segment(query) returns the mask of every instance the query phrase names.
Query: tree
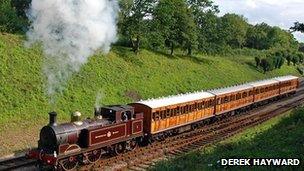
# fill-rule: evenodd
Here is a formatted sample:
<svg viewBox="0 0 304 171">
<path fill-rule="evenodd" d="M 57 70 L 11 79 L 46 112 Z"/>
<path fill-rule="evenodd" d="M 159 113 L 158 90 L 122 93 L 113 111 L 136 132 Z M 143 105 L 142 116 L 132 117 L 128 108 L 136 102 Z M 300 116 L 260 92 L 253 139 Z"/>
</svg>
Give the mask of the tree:
<svg viewBox="0 0 304 171">
<path fill-rule="evenodd" d="M 274 64 L 276 69 L 280 69 L 283 65 L 285 62 L 285 58 L 284 60 L 283 53 L 280 51 L 276 51 L 274 55 L 275 59 L 275 64 Z"/>
<path fill-rule="evenodd" d="M 298 55 L 294 54 L 293 55 L 293 56 L 291 60 L 294 65 L 294 66 L 298 64 L 299 63 L 299 59 Z"/>
<path fill-rule="evenodd" d="M 26 19 L 27 19 L 26 13 L 30 6 L 31 2 L 31 0 L 11 0 L 11 4 L 13 8 L 14 7 L 18 16 L 23 18 Z"/>
<path fill-rule="evenodd" d="M 221 18 L 221 23 L 222 35 L 228 45 L 234 48 L 241 48 L 245 44 L 246 38 L 247 28 L 248 30 L 249 25 L 244 17 L 236 14 L 226 14 L 222 17 Z"/>
<path fill-rule="evenodd" d="M 120 10 L 119 30 L 119 33 L 128 38 L 131 43 L 131 46 L 133 50 L 136 55 L 139 51 L 140 45 L 142 38 L 148 31 L 148 19 L 145 18 L 149 16 L 152 14 L 153 5 L 155 2 L 155 0 L 121 0 L 120 3 L 121 12 Z"/>
<path fill-rule="evenodd" d="M 292 60 L 292 56 L 290 52 L 288 52 L 285 54 L 285 58 L 287 61 L 287 65 L 289 66 Z"/>
<path fill-rule="evenodd" d="M 264 75 L 268 70 L 269 72 L 270 66 L 269 62 L 266 58 L 262 58 L 264 59 L 261 59 L 261 64 L 260 65 L 262 68 L 264 72 Z"/>
<path fill-rule="evenodd" d="M 26 25 L 26 20 L 18 16 L 16 11 L 15 8 L 12 7 L 10 1 L 8 0 L 4 0 L 0 2 L 0 32 L 7 32 L 11 33 L 24 32 L 26 29 L 27 23 Z"/>
<path fill-rule="evenodd" d="M 188 8 L 184 0 L 160 0 L 155 9 L 154 16 L 153 14 L 155 27 L 156 27 L 163 39 L 166 46 L 170 48 L 170 54 L 173 55 L 175 47 L 179 47 L 188 49 L 188 54 L 191 54 L 193 46 L 197 40 L 197 33 L 195 27 L 194 21 L 192 17 L 191 12 Z"/>
<path fill-rule="evenodd" d="M 293 27 L 289 28 L 293 31 L 298 31 L 304 33 L 304 23 L 295 22 Z"/>
<path fill-rule="evenodd" d="M 284 64 L 285 63 L 285 59 L 283 57 L 279 57 L 278 63 L 277 64 L 277 68 L 280 69 L 281 69 L 281 68 Z"/>
<path fill-rule="evenodd" d="M 300 52 L 298 52 L 297 55 L 299 59 L 299 62 L 302 63 L 304 62 L 304 53 Z"/>
<path fill-rule="evenodd" d="M 258 68 L 260 66 L 261 60 L 259 57 L 255 57 L 256 67 Z"/>
<path fill-rule="evenodd" d="M 247 32 L 246 46 L 250 48 L 253 48 L 261 50 L 266 49 L 274 48 L 279 49 L 293 49 L 295 50 L 299 48 L 299 47 L 298 43 L 294 37 L 291 33 L 281 29 L 282 28 L 276 27 L 272 27 L 266 24 L 267 23 L 261 23 L 263 24 L 258 24 L 254 26 L 249 27 L 248 31 Z"/>
<path fill-rule="evenodd" d="M 271 27 L 265 23 L 261 23 L 254 26 L 249 27 L 249 28 L 246 35 L 246 46 L 250 48 L 253 48 L 261 50 L 264 49 L 269 49 L 268 38 L 267 36 L 269 31 L 271 30 Z"/>
<path fill-rule="evenodd" d="M 223 45 L 222 41 L 222 37 L 220 31 L 220 19 L 217 15 L 219 12 L 218 6 L 213 4 L 215 3 L 211 0 L 187 0 L 187 4 L 189 9 L 191 9 L 192 15 L 197 28 L 198 35 L 197 39 L 198 47 L 199 50 L 206 52 L 214 51 L 215 48 Z"/>
</svg>

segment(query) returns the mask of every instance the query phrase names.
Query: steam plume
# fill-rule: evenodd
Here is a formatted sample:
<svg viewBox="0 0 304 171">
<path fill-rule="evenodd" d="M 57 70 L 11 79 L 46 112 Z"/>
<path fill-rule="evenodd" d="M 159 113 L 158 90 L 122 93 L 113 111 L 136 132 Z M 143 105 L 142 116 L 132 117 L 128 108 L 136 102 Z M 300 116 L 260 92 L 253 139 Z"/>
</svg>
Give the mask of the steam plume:
<svg viewBox="0 0 304 171">
<path fill-rule="evenodd" d="M 116 22 L 118 10 L 118 4 L 117 0 L 32 0 L 31 7 L 28 13 L 28 16 L 31 22 L 31 29 L 27 32 L 28 42 L 26 42 L 30 45 L 36 42 L 42 43 L 45 58 L 42 70 L 47 79 L 47 93 L 53 104 L 57 94 L 62 92 L 67 81 L 72 74 L 79 71 L 82 65 L 86 63 L 88 59 L 96 50 L 100 49 L 106 53 L 110 50 L 110 46 L 116 39 Z"/>
<path fill-rule="evenodd" d="M 101 88 L 97 93 L 95 101 L 95 108 L 97 108 L 97 109 L 101 107 L 102 105 L 102 101 L 104 97 L 104 92 Z"/>
</svg>

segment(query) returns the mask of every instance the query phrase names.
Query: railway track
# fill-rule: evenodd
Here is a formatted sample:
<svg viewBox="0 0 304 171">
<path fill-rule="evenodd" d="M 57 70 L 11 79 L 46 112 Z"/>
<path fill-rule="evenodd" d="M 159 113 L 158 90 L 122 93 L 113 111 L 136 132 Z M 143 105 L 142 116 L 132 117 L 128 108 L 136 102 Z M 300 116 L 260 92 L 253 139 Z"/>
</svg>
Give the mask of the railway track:
<svg viewBox="0 0 304 171">
<path fill-rule="evenodd" d="M 0 162 L 0 171 L 11 170 L 15 170 L 13 169 L 18 170 L 16 169 L 26 167 L 30 166 L 34 166 L 36 163 L 36 161 L 34 160 L 30 160 L 28 159 L 24 156 L 19 156 L 21 157 L 12 158 L 7 160 L 1 161 Z"/>
<path fill-rule="evenodd" d="M 149 146 L 137 149 L 133 151 L 116 156 L 107 156 L 103 158 L 97 163 L 90 165 L 83 166 L 78 170 L 145 170 L 159 160 L 164 159 L 171 158 L 190 151 L 202 148 L 208 144 L 217 142 L 232 136 L 247 128 L 261 123 L 275 116 L 283 113 L 291 109 L 304 103 L 304 82 L 301 80 L 301 87 L 295 96 L 291 98 L 281 100 L 272 104 L 255 109 L 247 113 L 236 115 L 203 127 L 199 129 L 172 137 L 170 137 L 161 142 L 156 142 Z M 35 170 L 36 161 L 32 160 L 28 160 L 24 155 L 20 157 L 13 158 L 6 160 L 0 161 L 0 171 L 9 170 L 29 170 L 24 168 L 31 168 L 30 170 Z"/>
</svg>

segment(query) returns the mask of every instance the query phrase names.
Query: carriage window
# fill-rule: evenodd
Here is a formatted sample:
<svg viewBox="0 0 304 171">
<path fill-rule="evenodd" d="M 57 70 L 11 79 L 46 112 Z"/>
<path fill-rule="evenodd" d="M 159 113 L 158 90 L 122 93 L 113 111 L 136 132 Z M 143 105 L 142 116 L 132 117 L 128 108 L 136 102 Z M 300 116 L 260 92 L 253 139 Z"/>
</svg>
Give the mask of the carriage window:
<svg viewBox="0 0 304 171">
<path fill-rule="evenodd" d="M 239 100 L 241 98 L 241 94 L 239 92 L 236 97 L 236 100 Z"/>
<path fill-rule="evenodd" d="M 234 101 L 234 95 L 231 95 L 230 97 L 230 101 Z"/>
<path fill-rule="evenodd" d="M 246 98 L 247 96 L 247 92 L 245 92 L 242 94 L 242 98 Z"/>
<path fill-rule="evenodd" d="M 230 102 L 229 101 L 229 97 L 227 95 L 224 99 L 224 103 Z"/>
<path fill-rule="evenodd" d="M 204 100 L 201 104 L 201 108 L 204 109 L 205 107 L 205 102 Z"/>
<path fill-rule="evenodd" d="M 259 94 L 259 89 L 256 89 L 255 92 L 255 94 Z"/>
<path fill-rule="evenodd" d="M 153 118 L 155 121 L 159 120 L 159 112 L 158 111 L 153 113 Z"/>
<path fill-rule="evenodd" d="M 264 92 L 264 88 L 261 88 L 260 91 L 260 93 L 263 93 Z"/>
<path fill-rule="evenodd" d="M 253 95 L 253 91 L 249 91 L 249 96 L 252 96 Z"/>
<path fill-rule="evenodd" d="M 164 119 L 166 118 L 165 113 L 167 111 L 164 110 L 162 111 L 161 112 L 161 118 Z"/>
<path fill-rule="evenodd" d="M 225 103 L 224 102 L 224 98 L 221 98 L 221 104 Z M 209 105 L 208 106 L 209 108 Z"/>
<path fill-rule="evenodd" d="M 166 112 L 166 117 L 170 117 L 171 113 L 170 109 L 167 109 Z"/>
<path fill-rule="evenodd" d="M 209 100 L 209 106 L 207 107 L 211 107 L 212 105 L 212 100 Z"/>
<path fill-rule="evenodd" d="M 185 113 L 188 113 L 189 111 L 189 106 L 187 104 L 185 107 Z"/>
<path fill-rule="evenodd" d="M 177 107 L 176 110 L 176 115 L 179 115 L 180 113 L 180 107 Z"/>
</svg>

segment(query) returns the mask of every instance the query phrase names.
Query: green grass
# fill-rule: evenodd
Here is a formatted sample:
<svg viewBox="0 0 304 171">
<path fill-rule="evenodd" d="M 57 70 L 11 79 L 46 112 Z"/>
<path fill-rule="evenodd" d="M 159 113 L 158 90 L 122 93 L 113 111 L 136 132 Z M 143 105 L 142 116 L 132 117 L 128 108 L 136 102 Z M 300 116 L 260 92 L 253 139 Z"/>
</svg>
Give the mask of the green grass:
<svg viewBox="0 0 304 171">
<path fill-rule="evenodd" d="M 191 171 L 200 170 L 223 170 L 225 166 L 221 166 L 218 162 L 222 158 L 295 158 L 299 158 L 302 164 L 299 166 L 286 166 L 276 167 L 254 166 L 231 166 L 224 169 L 229 170 L 278 170 L 276 169 L 285 170 L 302 170 L 304 165 L 304 109 L 303 107 L 296 110 L 274 118 L 262 124 L 246 130 L 242 133 L 232 137 L 222 142 L 208 146 L 201 151 L 195 151 L 169 161 L 161 161 L 153 168 L 151 170 L 182 171 L 187 170 Z"/>
<path fill-rule="evenodd" d="M 270 72 L 265 75 L 254 67 L 254 61 L 252 56 L 215 56 L 197 55 L 190 57 L 179 55 L 171 56 L 160 53 L 144 50 L 137 56 L 132 53 L 129 49 L 121 47 L 113 47 L 111 52 L 106 55 L 99 53 L 90 58 L 89 62 L 83 66 L 80 72 L 74 75 L 69 81 L 65 91 L 59 97 L 55 109 L 59 114 L 59 118 L 60 122 L 69 120 L 70 112 L 77 110 L 81 111 L 85 116 L 92 116 L 96 95 L 101 91 L 103 95 L 102 104 L 117 104 L 133 102 L 137 97 L 144 99 L 200 90 L 221 87 L 274 76 L 290 74 L 297 75 L 298 73 L 295 67 L 291 66 L 285 66 L 278 70 Z M 52 110 L 44 93 L 44 77 L 41 72 L 41 66 L 43 62 L 43 58 L 41 50 L 37 47 L 28 49 L 24 47 L 24 41 L 23 37 L 14 35 L 0 33 L 0 138 L 0 145 L 0 155 L 21 149 L 27 146 L 35 146 L 38 135 L 38 129 L 47 122 L 48 117 L 47 113 Z M 19 142 L 20 136 L 24 138 Z"/>
</svg>

